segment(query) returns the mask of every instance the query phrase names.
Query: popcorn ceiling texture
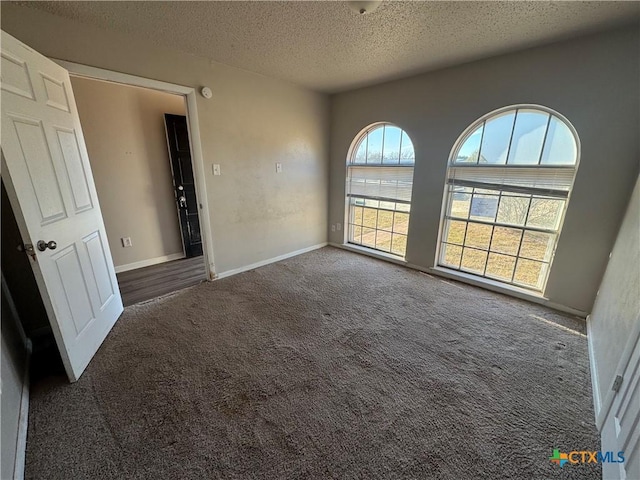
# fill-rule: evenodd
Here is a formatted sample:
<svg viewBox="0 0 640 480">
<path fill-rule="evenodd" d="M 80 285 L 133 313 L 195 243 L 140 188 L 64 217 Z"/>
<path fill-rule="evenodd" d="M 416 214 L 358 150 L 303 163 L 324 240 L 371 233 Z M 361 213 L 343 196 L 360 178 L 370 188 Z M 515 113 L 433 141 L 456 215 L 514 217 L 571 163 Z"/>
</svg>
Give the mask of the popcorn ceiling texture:
<svg viewBox="0 0 640 480">
<path fill-rule="evenodd" d="M 16 2 L 71 19 L 108 29 L 127 33 L 134 37 L 247 70 L 288 81 L 319 91 L 335 92 L 546 43 L 639 20 L 640 10 L 638 2 L 417 2 L 386 1 L 373 14 L 359 15 L 351 10 L 346 2 L 331 1 L 227 2 Z"/>
<path fill-rule="evenodd" d="M 599 465 L 556 466 L 548 461 L 553 449 L 599 450 L 599 438 L 594 423 L 584 322 L 545 308 L 473 287 L 434 278 L 403 267 L 334 248 L 326 248 L 208 284 L 203 284 L 149 303 L 128 307 L 80 380 L 71 386 L 63 377 L 50 377 L 32 385 L 25 478 L 178 479 L 462 479 L 602 478 Z"/>
</svg>

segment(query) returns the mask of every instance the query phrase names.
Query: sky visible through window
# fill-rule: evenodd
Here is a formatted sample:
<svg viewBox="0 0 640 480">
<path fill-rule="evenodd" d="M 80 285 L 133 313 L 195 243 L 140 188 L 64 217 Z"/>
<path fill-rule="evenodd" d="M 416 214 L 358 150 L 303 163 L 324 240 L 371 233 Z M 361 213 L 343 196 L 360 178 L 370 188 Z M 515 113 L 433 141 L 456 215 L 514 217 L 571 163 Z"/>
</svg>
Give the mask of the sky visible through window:
<svg viewBox="0 0 640 480">
<path fill-rule="evenodd" d="M 400 163 L 405 164 L 411 164 L 415 162 L 415 155 L 413 145 L 407 134 L 401 129 L 392 125 L 384 125 L 375 127 L 366 134 L 361 140 L 351 163 L 364 164 L 383 164 L 392 165 Z"/>
<path fill-rule="evenodd" d="M 558 117 L 543 109 L 522 107 L 493 115 L 478 123 L 463 140 L 448 168 L 448 195 L 438 264 L 446 267 L 540 291 L 544 288 L 561 228 L 562 216 L 566 206 L 578 159 L 577 141 L 569 126 Z M 511 167 L 530 167 L 525 170 Z"/>
<path fill-rule="evenodd" d="M 518 113 L 512 112 L 501 114 L 484 122 L 469 135 L 458 150 L 456 158 L 456 163 L 470 163 L 507 165 L 574 165 L 577 154 L 577 148 L 573 134 L 567 125 L 558 118 L 547 113 L 537 110 L 521 109 Z"/>
<path fill-rule="evenodd" d="M 348 161 L 348 195 L 349 203 L 348 222 L 348 242 L 404 257 L 406 252 L 413 173 L 415 154 L 412 142 L 403 130 L 391 124 L 380 124 L 372 127 L 357 141 L 355 154 Z"/>
</svg>

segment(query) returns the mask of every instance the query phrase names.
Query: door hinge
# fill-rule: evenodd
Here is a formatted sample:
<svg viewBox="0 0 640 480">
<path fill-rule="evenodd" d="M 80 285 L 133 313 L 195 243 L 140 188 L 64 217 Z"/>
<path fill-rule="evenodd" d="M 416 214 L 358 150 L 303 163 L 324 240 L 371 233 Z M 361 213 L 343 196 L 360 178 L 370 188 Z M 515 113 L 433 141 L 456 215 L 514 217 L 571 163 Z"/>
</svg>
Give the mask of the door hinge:
<svg viewBox="0 0 640 480">
<path fill-rule="evenodd" d="M 612 386 L 612 390 L 617 393 L 620 389 L 621 386 L 623 382 L 623 376 L 621 375 L 616 375 Z"/>
</svg>

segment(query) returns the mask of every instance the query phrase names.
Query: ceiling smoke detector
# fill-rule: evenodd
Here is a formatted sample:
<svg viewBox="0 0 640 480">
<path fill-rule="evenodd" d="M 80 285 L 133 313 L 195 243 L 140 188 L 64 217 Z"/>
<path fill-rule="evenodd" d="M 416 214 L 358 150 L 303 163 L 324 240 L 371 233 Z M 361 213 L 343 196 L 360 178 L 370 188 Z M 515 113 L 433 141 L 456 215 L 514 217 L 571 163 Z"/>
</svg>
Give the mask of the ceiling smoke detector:
<svg viewBox="0 0 640 480">
<path fill-rule="evenodd" d="M 347 2 L 350 8 L 357 13 L 362 15 L 372 13 L 377 9 L 382 2 L 382 0 L 371 0 L 367 1 L 349 1 Z"/>
</svg>

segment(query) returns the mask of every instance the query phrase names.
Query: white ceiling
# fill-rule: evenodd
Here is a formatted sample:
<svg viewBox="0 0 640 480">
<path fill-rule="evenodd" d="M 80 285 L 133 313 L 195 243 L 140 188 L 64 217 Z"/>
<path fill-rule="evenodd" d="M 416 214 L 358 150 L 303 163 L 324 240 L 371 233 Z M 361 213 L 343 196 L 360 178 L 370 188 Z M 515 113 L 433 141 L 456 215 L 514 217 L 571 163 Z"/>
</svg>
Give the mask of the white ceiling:
<svg viewBox="0 0 640 480">
<path fill-rule="evenodd" d="M 636 21 L 640 18 L 640 2 L 550 2 L 546 1 L 464 2 L 387 1 L 374 13 L 362 15 L 353 12 L 344 1 L 286 1 L 266 2 L 222 1 L 200 2 L 25 2 L 28 6 L 108 29 L 127 33 L 136 37 L 247 70 L 282 79 L 319 91 L 336 92 L 524 48 Z"/>
</svg>

